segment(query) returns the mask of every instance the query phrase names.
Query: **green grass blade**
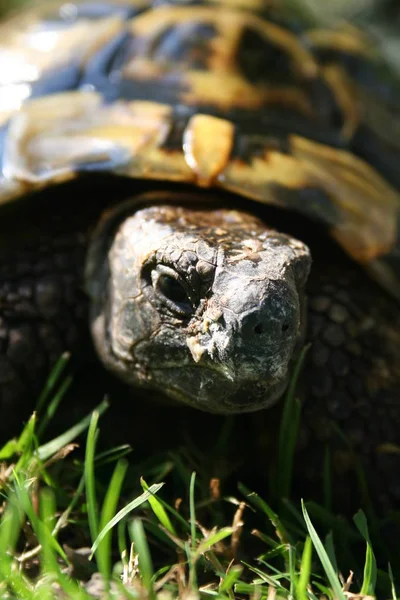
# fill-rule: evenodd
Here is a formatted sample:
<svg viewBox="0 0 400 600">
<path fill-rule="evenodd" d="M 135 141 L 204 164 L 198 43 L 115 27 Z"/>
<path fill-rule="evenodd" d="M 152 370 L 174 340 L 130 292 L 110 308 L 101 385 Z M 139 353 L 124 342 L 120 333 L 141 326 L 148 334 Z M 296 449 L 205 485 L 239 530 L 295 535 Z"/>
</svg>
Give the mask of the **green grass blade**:
<svg viewBox="0 0 400 600">
<path fill-rule="evenodd" d="M 120 459 L 115 468 L 108 487 L 102 508 L 99 527 L 102 531 L 114 516 L 118 504 L 123 483 L 128 466 L 128 462 Z M 105 536 L 99 545 L 97 550 L 96 557 L 100 571 L 106 580 L 110 579 L 112 564 L 111 566 L 112 540 L 112 529 Z"/>
<path fill-rule="evenodd" d="M 148 545 L 143 525 L 141 519 L 134 519 L 130 527 L 131 534 L 134 544 L 134 548 L 135 552 L 138 556 L 138 566 L 142 581 L 150 599 L 154 599 L 155 595 L 152 581 L 154 572 L 152 562 Z"/>
<path fill-rule="evenodd" d="M 243 565 L 233 565 L 228 571 L 227 573 L 222 575 L 222 580 L 219 587 L 219 593 L 230 592 L 233 588 L 233 587 L 238 581 L 240 577 L 243 572 Z"/>
<path fill-rule="evenodd" d="M 186 532 L 190 533 L 190 523 L 182 517 L 182 515 L 174 508 L 167 503 L 161 498 L 157 498 L 158 502 L 162 505 L 165 511 L 173 516 L 174 520 L 181 526 L 182 530 L 186 531 Z"/>
<path fill-rule="evenodd" d="M 16 497 L 20 506 L 27 516 L 34 532 L 40 544 L 46 543 L 50 545 L 52 549 L 57 552 L 66 563 L 68 563 L 67 557 L 63 549 L 47 528 L 43 525 L 34 508 L 30 497 L 28 491 L 30 484 L 29 480 L 15 477 L 16 484 L 15 489 Z"/>
<path fill-rule="evenodd" d="M 235 530 L 233 527 L 224 527 L 216 532 L 211 534 L 202 540 L 199 544 L 195 552 L 194 556 L 194 560 L 196 560 L 203 554 L 212 548 L 216 544 L 233 534 Z"/>
<path fill-rule="evenodd" d="M 279 537 L 281 542 L 285 544 L 291 543 L 290 535 L 285 528 L 282 523 L 278 516 L 263 499 L 254 492 L 251 492 L 246 486 L 239 482 L 238 487 L 241 493 L 245 496 L 247 501 L 252 504 L 257 508 L 264 512 L 275 528 Z"/>
<path fill-rule="evenodd" d="M 37 419 L 36 413 L 34 413 L 26 424 L 18 440 L 18 452 L 24 455 L 23 460 L 26 458 L 30 459 L 30 454 L 36 444 L 35 431 L 36 427 Z"/>
<path fill-rule="evenodd" d="M 83 475 L 78 484 L 71 500 L 69 504 L 65 510 L 60 515 L 55 528 L 56 531 L 60 530 L 64 526 L 68 523 L 69 517 L 75 507 L 78 503 L 83 492 L 85 487 L 85 480 Z"/>
<path fill-rule="evenodd" d="M 34 595 L 33 586 L 31 582 L 20 573 L 17 569 L 12 567 L 12 563 L 8 561 L 0 561 L 0 593 L 2 593 L 1 599 L 12 600 L 34 600 Z M 10 589 L 14 595 L 9 594 Z M 3 596 L 3 590 L 7 590 Z"/>
<path fill-rule="evenodd" d="M 187 546 L 187 553 L 189 564 L 189 586 L 193 594 L 197 594 L 197 588 L 196 559 L 196 526 L 195 491 L 196 473 L 192 472 L 190 480 L 189 495 L 190 526 L 191 535 L 190 548 L 188 543 Z"/>
<path fill-rule="evenodd" d="M 95 411 L 92 415 L 89 427 L 86 446 L 84 470 L 86 498 L 89 526 L 92 542 L 98 537 L 99 527 L 98 505 L 97 501 L 96 486 L 94 463 L 96 442 L 98 435 L 98 426 L 99 414 Z"/>
<path fill-rule="evenodd" d="M 118 523 L 123 519 L 131 512 L 145 502 L 149 500 L 149 497 L 156 494 L 164 485 L 164 482 L 159 484 L 153 484 L 149 489 L 127 505 L 116 514 L 99 533 L 91 548 L 91 557 L 95 553 L 100 543 L 104 538 L 105 535 Z"/>
<path fill-rule="evenodd" d="M 296 552 L 294 547 L 289 544 L 286 548 L 286 562 L 288 566 L 289 574 L 289 581 L 290 589 L 289 594 L 290 598 L 294 598 L 294 594 L 295 588 L 297 582 L 296 565 Z"/>
<path fill-rule="evenodd" d="M 268 561 L 275 557 L 280 556 L 284 558 L 286 561 L 287 553 L 287 544 L 279 544 L 276 546 L 271 550 L 262 555 L 259 559 L 261 561 Z"/>
<path fill-rule="evenodd" d="M 16 546 L 24 519 L 24 514 L 20 506 L 17 502 L 17 498 L 15 493 L 13 490 L 9 495 L 5 511 L 1 517 L 0 528 L 0 566 L 3 561 L 11 561 L 10 557 Z"/>
<path fill-rule="evenodd" d="M 74 426 L 56 438 L 38 448 L 38 455 L 40 460 L 44 461 L 55 455 L 58 451 L 67 445 L 75 439 L 89 427 L 92 417 L 93 412 Z M 100 416 L 107 410 L 109 405 L 107 400 L 104 400 L 95 410 Z"/>
<path fill-rule="evenodd" d="M 288 499 L 284 499 L 282 503 L 286 510 L 285 517 L 288 518 L 289 516 L 294 518 L 294 521 L 290 520 L 290 530 L 292 534 L 294 534 L 301 539 L 304 538 L 307 531 L 306 527 L 301 510 L 297 506 L 297 505 Z"/>
<path fill-rule="evenodd" d="M 307 592 L 307 588 L 310 582 L 312 559 L 312 542 L 311 537 L 307 536 L 304 546 L 301 562 L 300 570 L 300 574 L 297 582 L 296 589 L 296 600 L 310 600 Z"/>
<path fill-rule="evenodd" d="M 281 591 L 285 592 L 287 591 L 283 585 L 280 582 L 281 579 L 288 579 L 288 573 L 283 572 L 279 572 L 275 569 L 272 568 L 273 572 L 277 572 L 277 574 L 272 576 L 266 572 L 262 571 L 261 569 L 254 566 L 244 561 L 242 561 L 245 566 L 252 572 L 258 575 L 260 582 L 264 582 L 269 584 L 273 586 Z"/>
<path fill-rule="evenodd" d="M 389 562 L 388 569 L 388 574 L 391 586 L 391 588 L 392 600 L 399 600 L 398 596 L 397 595 L 396 590 L 393 573 L 391 566 Z"/>
<path fill-rule="evenodd" d="M 128 444 L 123 444 L 119 446 L 114 447 L 102 452 L 99 452 L 96 456 L 96 466 L 102 466 L 110 463 L 114 463 L 113 464 L 126 456 L 132 452 L 132 447 Z"/>
<path fill-rule="evenodd" d="M 327 553 L 322 542 L 319 537 L 310 519 L 303 500 L 302 501 L 302 506 L 303 514 L 307 527 L 308 531 L 320 560 L 326 574 L 335 596 L 335 600 L 346 600 L 340 582 L 334 569 L 330 561 Z"/>
<path fill-rule="evenodd" d="M 191 537 L 191 544 L 192 552 L 195 552 L 196 548 L 196 522 L 195 499 L 195 486 L 196 474 L 194 471 L 191 476 L 190 483 L 189 495 L 190 515 Z"/>
<path fill-rule="evenodd" d="M 315 519 L 324 524 L 324 527 L 332 529 L 336 533 L 341 536 L 342 540 L 351 543 L 349 542 L 359 543 L 359 534 L 354 529 L 348 521 L 341 518 L 325 509 L 324 507 L 312 501 L 307 502 L 308 512 Z"/>
<path fill-rule="evenodd" d="M 0 451 L 0 461 L 6 461 L 10 460 L 13 456 L 19 453 L 19 449 L 18 440 L 14 438 L 5 443 L 1 448 Z"/>
<path fill-rule="evenodd" d="M 294 461 L 295 449 L 297 441 L 298 431 L 300 421 L 301 407 L 299 400 L 295 396 L 299 377 L 304 363 L 305 358 L 310 346 L 306 345 L 302 350 L 294 368 L 287 392 L 285 397 L 281 422 L 278 440 L 278 446 L 276 466 L 276 484 L 273 488 L 276 494 L 276 501 L 289 497 L 290 493 Z"/>
<path fill-rule="evenodd" d="M 338 567 L 336 557 L 335 549 L 333 539 L 333 533 L 329 532 L 325 539 L 325 548 L 327 552 L 330 561 L 336 573 L 337 571 L 338 573 Z"/>
<path fill-rule="evenodd" d="M 176 537 L 177 534 L 169 518 L 167 513 L 162 504 L 156 496 L 149 496 L 149 503 L 155 515 L 163 527 Z M 149 487 L 145 480 L 142 477 L 140 481 L 143 491 L 148 491 Z"/>
<path fill-rule="evenodd" d="M 235 592 L 239 595 L 244 595 L 252 599 L 255 598 L 255 599 L 262 598 L 263 600 L 268 598 L 269 588 L 266 586 L 259 585 L 254 583 L 248 584 L 249 583 L 238 582 L 235 586 Z M 279 599 L 288 597 L 286 595 L 282 597 L 278 596 Z"/>
<path fill-rule="evenodd" d="M 53 418 L 61 402 L 65 396 L 73 381 L 73 376 L 69 376 L 64 379 L 59 388 L 57 392 L 51 401 L 48 405 L 44 414 L 40 417 L 40 422 L 37 429 L 37 435 L 39 439 L 42 436 L 44 432 Z"/>
<path fill-rule="evenodd" d="M 354 517 L 354 521 L 358 529 L 366 542 L 366 551 L 363 582 L 361 590 L 361 595 L 369 595 L 373 596 L 375 593 L 377 574 L 377 569 L 375 557 L 372 549 L 367 522 L 364 512 L 361 509 Z"/>
<path fill-rule="evenodd" d="M 46 382 L 42 392 L 37 402 L 36 407 L 36 412 L 40 413 L 43 409 L 47 401 L 53 393 L 56 387 L 60 381 L 62 373 L 63 373 L 67 365 L 71 355 L 67 352 L 62 354 L 59 359 L 54 366 Z"/>
<path fill-rule="evenodd" d="M 60 570 L 53 547 L 49 542 L 52 536 L 55 523 L 55 518 L 56 508 L 54 495 L 51 490 L 47 488 L 42 490 L 40 494 L 40 517 L 42 525 L 41 530 L 47 534 L 38 539 L 42 547 L 41 558 L 41 566 L 42 574 L 45 575 L 51 574 L 60 576 Z"/>
</svg>

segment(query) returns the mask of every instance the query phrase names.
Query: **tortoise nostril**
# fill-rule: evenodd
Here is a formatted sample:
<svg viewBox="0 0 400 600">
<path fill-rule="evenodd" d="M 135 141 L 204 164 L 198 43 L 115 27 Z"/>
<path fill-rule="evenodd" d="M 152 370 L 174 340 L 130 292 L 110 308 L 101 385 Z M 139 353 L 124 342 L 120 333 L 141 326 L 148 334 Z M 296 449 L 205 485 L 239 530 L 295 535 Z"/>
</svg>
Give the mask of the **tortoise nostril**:
<svg viewBox="0 0 400 600">
<path fill-rule="evenodd" d="M 264 334 L 266 330 L 263 324 L 259 323 L 253 328 L 254 334 L 259 335 Z M 288 321 L 284 321 L 281 326 L 281 330 L 282 334 L 284 334 L 288 332 L 290 328 L 290 324 Z"/>
<path fill-rule="evenodd" d="M 260 323 L 254 327 L 254 333 L 258 335 L 264 333 L 264 328 L 262 324 Z"/>
</svg>

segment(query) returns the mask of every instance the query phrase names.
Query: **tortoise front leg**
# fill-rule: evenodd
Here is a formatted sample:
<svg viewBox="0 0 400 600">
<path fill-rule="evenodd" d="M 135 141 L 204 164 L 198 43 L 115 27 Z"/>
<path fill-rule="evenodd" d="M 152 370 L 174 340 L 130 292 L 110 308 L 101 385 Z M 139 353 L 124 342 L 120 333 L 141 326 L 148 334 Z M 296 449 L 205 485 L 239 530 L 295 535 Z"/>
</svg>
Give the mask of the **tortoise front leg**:
<svg viewBox="0 0 400 600">
<path fill-rule="evenodd" d="M 357 472 L 357 464 L 362 467 L 371 498 L 383 509 L 400 507 L 400 312 L 398 306 L 356 266 L 345 264 L 330 264 L 328 258 L 324 264 L 315 264 L 309 282 L 308 338 L 311 344 L 303 377 L 303 425 L 300 436 L 297 475 L 305 497 L 309 497 L 311 488 L 317 488 L 321 497 L 324 484 L 324 464 L 326 447 L 330 452 L 333 501 L 342 508 L 347 504 L 352 511 L 364 504 Z"/>
<path fill-rule="evenodd" d="M 76 234 L 55 240 L 43 239 L 22 250 L 14 250 L 2 253 L 0 265 L 0 413 L 2 417 L 0 423 L 0 437 L 9 436 L 18 433 L 23 422 L 34 408 L 36 401 L 53 366 L 63 352 L 70 349 L 77 357 L 89 351 L 89 335 L 87 329 L 87 302 L 81 287 L 81 274 L 84 262 L 85 248 L 84 240 Z"/>
</svg>

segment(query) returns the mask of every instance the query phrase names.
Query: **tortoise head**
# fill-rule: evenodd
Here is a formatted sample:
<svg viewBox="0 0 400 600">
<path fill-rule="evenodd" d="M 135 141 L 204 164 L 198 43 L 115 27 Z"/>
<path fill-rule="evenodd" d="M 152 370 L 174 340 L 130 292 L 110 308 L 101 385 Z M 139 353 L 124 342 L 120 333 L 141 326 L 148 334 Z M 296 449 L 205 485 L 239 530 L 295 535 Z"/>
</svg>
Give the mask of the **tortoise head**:
<svg viewBox="0 0 400 600">
<path fill-rule="evenodd" d="M 268 229 L 262 221 L 247 213 L 229 209 L 213 209 L 208 198 L 206 204 L 198 208 L 201 197 L 174 196 L 175 203 L 168 203 L 170 196 L 159 194 L 155 197 L 147 196 L 140 206 L 137 199 L 124 205 L 104 220 L 95 233 L 89 251 L 86 272 L 86 284 L 91 300 L 91 326 L 96 348 L 106 367 L 133 386 L 147 386 L 188 405 L 207 411 L 222 414 L 253 411 L 272 405 L 283 394 L 288 382 L 290 365 L 302 340 L 304 329 L 303 307 L 304 288 L 311 262 L 309 250 L 303 243 L 287 235 Z"/>
</svg>

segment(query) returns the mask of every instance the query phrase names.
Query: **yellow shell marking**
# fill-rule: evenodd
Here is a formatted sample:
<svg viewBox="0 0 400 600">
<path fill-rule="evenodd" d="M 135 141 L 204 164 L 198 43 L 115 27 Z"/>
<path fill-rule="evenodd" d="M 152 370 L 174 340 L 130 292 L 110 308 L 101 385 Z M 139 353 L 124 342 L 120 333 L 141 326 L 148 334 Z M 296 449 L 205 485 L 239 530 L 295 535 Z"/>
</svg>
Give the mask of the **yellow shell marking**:
<svg viewBox="0 0 400 600">
<path fill-rule="evenodd" d="M 366 163 L 349 152 L 324 145 L 293 134 L 290 138 L 290 155 L 273 150 L 267 151 L 264 157 L 255 156 L 249 165 L 237 160 L 232 160 L 218 178 L 219 185 L 225 188 L 262 202 L 280 205 L 284 205 L 274 188 L 275 184 L 293 190 L 310 187 L 322 190 L 336 208 L 341 217 L 337 222 L 331 222 L 331 233 L 353 258 L 360 262 L 367 262 L 390 251 L 396 239 L 396 222 L 399 204 L 399 195 L 383 178 Z M 304 206 L 305 214 L 313 214 L 313 207 Z"/>
<path fill-rule="evenodd" d="M 362 34 L 360 30 L 346 23 L 346 27 L 342 29 L 315 29 L 307 32 L 306 37 L 310 40 L 312 44 L 319 48 L 331 48 L 355 55 L 363 56 L 373 59 L 374 53 L 371 47 L 371 41 L 368 36 Z"/>
<path fill-rule="evenodd" d="M 183 143 L 185 159 L 187 163 L 196 174 L 198 185 L 206 187 L 211 186 L 218 175 L 226 166 L 229 160 L 233 146 L 235 129 L 233 124 L 226 120 L 211 116 L 202 114 L 197 114 L 190 119 L 183 136 Z"/>
</svg>

